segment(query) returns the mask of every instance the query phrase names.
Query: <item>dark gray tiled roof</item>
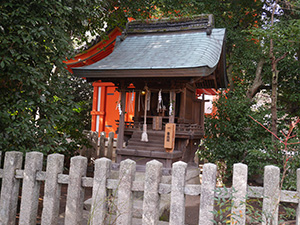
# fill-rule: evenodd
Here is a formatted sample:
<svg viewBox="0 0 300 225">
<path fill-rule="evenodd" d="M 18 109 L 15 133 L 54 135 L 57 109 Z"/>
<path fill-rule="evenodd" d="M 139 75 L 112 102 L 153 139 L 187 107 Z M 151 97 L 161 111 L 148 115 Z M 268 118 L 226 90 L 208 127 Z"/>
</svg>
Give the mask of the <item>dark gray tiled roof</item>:
<svg viewBox="0 0 300 225">
<path fill-rule="evenodd" d="M 225 37 L 225 29 L 212 29 L 211 35 L 207 35 L 206 30 L 197 31 L 177 32 L 157 33 L 133 35 L 130 35 L 116 47 L 112 54 L 100 61 L 88 66 L 76 68 L 74 68 L 75 75 L 77 70 L 102 70 L 138 70 L 161 69 L 178 69 L 206 67 L 213 68 L 218 64 L 221 54 Z"/>
</svg>

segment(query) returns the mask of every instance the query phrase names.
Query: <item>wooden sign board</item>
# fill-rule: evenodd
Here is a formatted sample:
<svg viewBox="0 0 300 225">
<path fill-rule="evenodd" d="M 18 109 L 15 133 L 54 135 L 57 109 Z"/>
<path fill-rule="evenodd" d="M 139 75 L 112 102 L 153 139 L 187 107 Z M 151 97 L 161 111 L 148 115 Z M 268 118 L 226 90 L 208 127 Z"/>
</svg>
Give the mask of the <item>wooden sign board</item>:
<svg viewBox="0 0 300 225">
<path fill-rule="evenodd" d="M 165 148 L 167 152 L 173 152 L 175 145 L 175 140 L 176 124 L 174 123 L 167 123 L 165 127 L 165 133 L 164 144 L 164 148 Z"/>
<path fill-rule="evenodd" d="M 153 122 L 152 126 L 153 130 L 162 130 L 162 117 L 158 116 L 154 116 L 156 117 L 153 117 Z"/>
</svg>

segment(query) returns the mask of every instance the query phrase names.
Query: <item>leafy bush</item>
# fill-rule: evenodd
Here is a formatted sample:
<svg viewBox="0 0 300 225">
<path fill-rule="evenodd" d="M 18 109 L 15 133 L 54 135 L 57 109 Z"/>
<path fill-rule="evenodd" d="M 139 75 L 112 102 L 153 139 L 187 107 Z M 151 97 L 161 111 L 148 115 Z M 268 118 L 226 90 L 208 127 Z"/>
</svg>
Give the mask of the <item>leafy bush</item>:
<svg viewBox="0 0 300 225">
<path fill-rule="evenodd" d="M 242 162 L 248 165 L 250 180 L 253 175 L 263 174 L 263 169 L 265 165 L 276 165 L 283 171 L 284 164 L 287 157 L 286 153 L 294 155 L 288 159 L 288 172 L 283 186 L 287 189 L 296 189 L 296 169 L 300 167 L 299 153 L 299 144 L 290 147 L 284 151 L 286 149 L 282 143 L 278 143 L 275 147 L 271 139 L 271 134 L 265 129 L 270 127 L 270 112 L 267 105 L 253 109 L 253 102 L 251 102 L 244 96 L 241 88 L 234 91 L 227 94 L 220 94 L 218 101 L 214 103 L 218 110 L 215 116 L 206 116 L 205 121 L 206 137 L 204 141 L 204 146 L 203 150 L 199 150 L 199 157 L 213 163 L 219 161 L 225 162 L 227 166 L 226 175 L 225 179 L 231 176 L 232 172 L 232 167 L 234 163 Z M 285 120 L 281 120 L 281 123 L 278 124 L 279 130 L 288 131 L 289 127 Z M 297 136 L 289 140 L 289 143 L 295 143 L 298 141 Z M 297 124 L 292 134 L 297 135 L 299 124 Z M 285 141 L 285 136 L 282 134 L 278 137 Z M 261 122 L 261 125 L 255 122 L 253 119 Z M 283 116 L 279 114 L 281 118 Z M 261 126 L 262 124 L 265 128 Z"/>
<path fill-rule="evenodd" d="M 263 116 L 269 113 L 266 109 L 262 108 L 258 111 L 251 110 L 251 103 L 243 94 L 242 90 L 240 89 L 225 95 L 220 93 L 218 102 L 214 102 L 215 107 L 217 107 L 217 113 L 213 116 L 207 116 L 205 119 L 205 129 L 206 137 L 204 143 L 205 149 L 199 152 L 199 156 L 206 159 L 211 162 L 221 161 L 225 161 L 227 165 L 227 176 L 230 176 L 232 171 L 232 166 L 234 163 L 241 162 L 248 164 L 250 174 L 258 173 L 263 167 L 263 166 L 260 162 L 266 163 L 265 159 L 274 156 L 268 151 L 264 150 L 269 147 L 271 142 L 271 136 L 266 133 L 264 129 L 253 122 L 249 115 L 258 119 L 264 119 L 267 124 L 269 122 L 267 117 Z"/>
<path fill-rule="evenodd" d="M 62 1 L 26 1 L 9 0 L 0 3 L 0 77 L 0 151 L 39 151 L 45 153 L 60 152 L 66 154 L 74 154 L 83 140 L 82 131 L 88 125 L 83 118 L 83 113 L 91 110 L 90 102 L 91 90 L 90 85 L 74 79 L 71 74 L 66 73 L 62 60 L 72 56 L 73 49 L 72 40 L 92 27 L 92 23 L 85 27 L 83 23 L 88 17 L 93 21 L 98 17 L 99 30 L 103 21 L 99 20 L 100 11 L 95 8 L 99 2 L 95 0 L 86 2 Z M 80 89 L 87 93 L 88 97 L 80 100 L 76 92 Z"/>
</svg>

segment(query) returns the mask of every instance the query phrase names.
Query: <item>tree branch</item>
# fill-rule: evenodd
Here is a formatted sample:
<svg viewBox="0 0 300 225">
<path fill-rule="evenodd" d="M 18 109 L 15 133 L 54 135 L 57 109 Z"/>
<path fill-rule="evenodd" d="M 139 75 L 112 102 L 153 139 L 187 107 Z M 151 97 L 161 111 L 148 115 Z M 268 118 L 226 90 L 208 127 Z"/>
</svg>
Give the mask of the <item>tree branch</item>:
<svg viewBox="0 0 300 225">
<path fill-rule="evenodd" d="M 262 79 L 262 69 L 265 62 L 265 59 L 263 58 L 261 58 L 257 66 L 256 71 L 256 75 L 252 85 L 247 92 L 246 97 L 251 100 L 260 89 L 260 88 L 263 84 Z"/>
<path fill-rule="evenodd" d="M 285 58 L 287 56 L 288 52 L 285 52 L 282 56 L 275 60 L 275 63 L 277 63 L 281 60 Z"/>
</svg>

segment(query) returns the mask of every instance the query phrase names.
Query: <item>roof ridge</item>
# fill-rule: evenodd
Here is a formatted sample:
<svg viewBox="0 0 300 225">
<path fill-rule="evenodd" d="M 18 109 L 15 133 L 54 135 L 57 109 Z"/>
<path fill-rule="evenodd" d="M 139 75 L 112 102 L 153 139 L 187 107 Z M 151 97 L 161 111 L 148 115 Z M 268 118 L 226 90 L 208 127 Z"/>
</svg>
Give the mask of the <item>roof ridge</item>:
<svg viewBox="0 0 300 225">
<path fill-rule="evenodd" d="M 179 31 L 196 30 L 204 30 L 208 28 L 214 28 L 214 18 L 212 14 L 200 14 L 202 15 L 197 15 L 190 17 L 165 18 L 152 20 L 137 20 L 127 23 L 125 33 L 128 34 L 146 33 L 169 32 Z"/>
</svg>

